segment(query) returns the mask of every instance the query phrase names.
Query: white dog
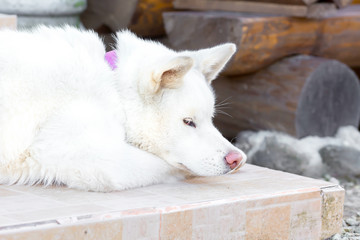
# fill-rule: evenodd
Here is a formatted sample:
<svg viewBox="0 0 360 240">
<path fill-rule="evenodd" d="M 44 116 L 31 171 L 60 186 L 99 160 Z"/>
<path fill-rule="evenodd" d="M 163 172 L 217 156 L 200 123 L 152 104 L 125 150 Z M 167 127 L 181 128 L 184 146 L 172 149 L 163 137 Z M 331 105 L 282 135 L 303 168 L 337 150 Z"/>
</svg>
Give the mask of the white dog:
<svg viewBox="0 0 360 240">
<path fill-rule="evenodd" d="M 211 176 L 234 172 L 246 162 L 246 155 L 227 141 L 212 124 L 215 98 L 210 83 L 222 69 L 235 51 L 235 45 L 230 43 L 203 50 L 176 52 L 158 43 L 140 39 L 128 31 L 117 33 L 116 57 L 116 69 L 112 70 L 104 57 L 106 53 L 103 42 L 95 33 L 88 31 L 81 31 L 71 27 L 59 28 L 40 27 L 30 32 L 10 31 L 0 31 L 0 184 L 64 184 L 72 188 L 95 191 L 105 191 L 120 190 L 158 183 L 180 178 L 186 175 Z"/>
</svg>

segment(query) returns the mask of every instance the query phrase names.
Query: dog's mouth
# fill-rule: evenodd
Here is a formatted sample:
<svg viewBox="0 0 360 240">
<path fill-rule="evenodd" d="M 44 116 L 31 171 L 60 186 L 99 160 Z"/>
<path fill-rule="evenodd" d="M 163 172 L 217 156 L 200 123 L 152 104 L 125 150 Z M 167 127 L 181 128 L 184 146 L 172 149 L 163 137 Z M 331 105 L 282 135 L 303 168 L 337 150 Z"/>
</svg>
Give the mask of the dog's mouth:
<svg viewBox="0 0 360 240">
<path fill-rule="evenodd" d="M 244 166 L 247 160 L 247 156 L 243 153 L 242 154 L 243 160 L 233 169 L 227 172 L 224 172 L 219 175 L 227 174 L 231 174 L 237 172 L 243 166 Z M 191 174 L 192 175 L 198 176 L 198 174 L 193 171 L 184 164 L 179 162 L 177 162 L 175 167 L 181 170 Z"/>
</svg>

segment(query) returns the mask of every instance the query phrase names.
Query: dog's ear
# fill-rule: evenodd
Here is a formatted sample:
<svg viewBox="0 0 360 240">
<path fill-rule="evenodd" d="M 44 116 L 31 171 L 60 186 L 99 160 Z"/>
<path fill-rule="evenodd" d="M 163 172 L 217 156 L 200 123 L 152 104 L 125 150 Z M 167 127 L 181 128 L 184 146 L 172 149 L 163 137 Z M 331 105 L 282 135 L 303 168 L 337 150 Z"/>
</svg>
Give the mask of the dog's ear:
<svg viewBox="0 0 360 240">
<path fill-rule="evenodd" d="M 183 77 L 192 67 L 194 62 L 192 58 L 187 56 L 181 56 L 172 59 L 162 64 L 153 72 L 152 77 L 152 82 L 151 84 L 153 94 L 157 92 L 161 89 L 164 88 L 172 89 L 180 87 L 183 81 Z"/>
<path fill-rule="evenodd" d="M 219 73 L 224 67 L 236 50 L 235 44 L 231 43 L 228 43 L 220 45 L 214 47 L 200 50 L 194 53 L 195 57 L 197 61 L 197 68 L 202 72 L 206 79 L 209 83 L 216 78 Z"/>
</svg>

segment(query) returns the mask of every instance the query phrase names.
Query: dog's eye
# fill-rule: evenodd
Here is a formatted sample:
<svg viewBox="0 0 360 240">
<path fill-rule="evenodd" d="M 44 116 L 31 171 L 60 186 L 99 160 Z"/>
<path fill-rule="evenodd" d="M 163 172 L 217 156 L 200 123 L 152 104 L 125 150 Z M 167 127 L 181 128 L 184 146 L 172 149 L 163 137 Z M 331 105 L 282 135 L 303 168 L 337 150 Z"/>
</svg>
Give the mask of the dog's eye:
<svg viewBox="0 0 360 240">
<path fill-rule="evenodd" d="M 194 123 L 192 118 L 184 118 L 183 121 L 186 125 L 196 128 L 196 127 L 195 123 Z"/>
</svg>

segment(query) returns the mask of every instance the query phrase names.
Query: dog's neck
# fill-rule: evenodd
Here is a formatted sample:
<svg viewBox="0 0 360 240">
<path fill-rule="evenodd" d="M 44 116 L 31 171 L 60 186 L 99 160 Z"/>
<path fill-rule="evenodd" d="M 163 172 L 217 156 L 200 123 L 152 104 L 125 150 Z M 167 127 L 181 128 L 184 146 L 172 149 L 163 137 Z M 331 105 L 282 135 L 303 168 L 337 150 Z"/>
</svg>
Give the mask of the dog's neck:
<svg viewBox="0 0 360 240">
<path fill-rule="evenodd" d="M 105 54 L 105 59 L 108 63 L 112 70 L 116 69 L 117 67 L 116 62 L 117 64 L 117 59 L 116 50 L 112 50 L 114 51 L 110 51 Z"/>
</svg>

